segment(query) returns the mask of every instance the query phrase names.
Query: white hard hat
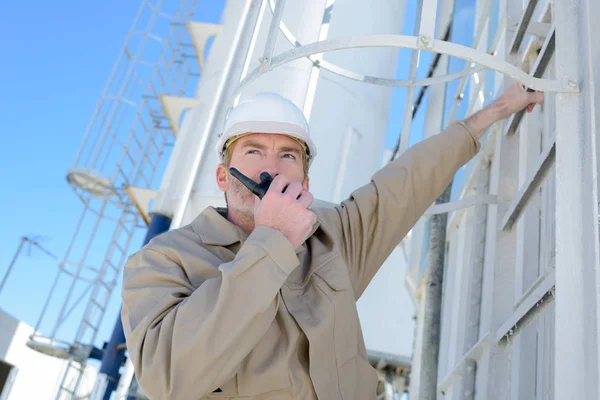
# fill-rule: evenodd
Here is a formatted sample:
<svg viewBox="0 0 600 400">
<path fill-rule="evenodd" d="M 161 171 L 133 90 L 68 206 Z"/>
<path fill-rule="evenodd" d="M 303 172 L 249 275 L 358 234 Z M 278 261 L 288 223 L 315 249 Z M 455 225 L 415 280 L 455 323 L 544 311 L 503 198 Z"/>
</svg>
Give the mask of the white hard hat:
<svg viewBox="0 0 600 400">
<path fill-rule="evenodd" d="M 230 139 L 242 134 L 256 133 L 283 134 L 297 139 L 305 144 L 307 149 L 307 162 L 309 167 L 317 153 L 316 148 L 310 137 L 309 126 L 303 113 L 293 102 L 277 94 L 269 92 L 261 92 L 250 98 L 244 100 L 231 110 L 226 119 L 223 131 L 217 143 L 217 150 L 220 160 L 223 161 L 227 143 Z"/>
</svg>

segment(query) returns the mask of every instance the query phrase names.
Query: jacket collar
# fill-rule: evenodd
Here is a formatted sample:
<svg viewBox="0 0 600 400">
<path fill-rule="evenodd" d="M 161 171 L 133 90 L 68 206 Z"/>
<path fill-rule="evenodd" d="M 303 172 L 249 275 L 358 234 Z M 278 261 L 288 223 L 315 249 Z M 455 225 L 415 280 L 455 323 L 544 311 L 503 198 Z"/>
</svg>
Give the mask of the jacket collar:
<svg viewBox="0 0 600 400">
<path fill-rule="evenodd" d="M 236 225 L 232 223 L 226 218 L 227 212 L 226 208 L 220 208 L 208 207 L 191 222 L 191 226 L 195 233 L 199 235 L 203 243 L 209 245 L 228 246 L 238 242 L 244 241 L 248 235 Z"/>
<path fill-rule="evenodd" d="M 207 245 L 228 246 L 237 243 L 243 243 L 249 235 L 236 225 L 232 223 L 226 218 L 227 212 L 227 208 L 216 208 L 209 206 L 196 217 L 191 223 L 192 230 L 200 237 L 203 243 Z M 309 238 L 318 229 L 321 224 L 317 220 L 311 231 Z M 301 248 L 297 249 L 298 252 L 306 248 L 304 243 Z"/>
</svg>

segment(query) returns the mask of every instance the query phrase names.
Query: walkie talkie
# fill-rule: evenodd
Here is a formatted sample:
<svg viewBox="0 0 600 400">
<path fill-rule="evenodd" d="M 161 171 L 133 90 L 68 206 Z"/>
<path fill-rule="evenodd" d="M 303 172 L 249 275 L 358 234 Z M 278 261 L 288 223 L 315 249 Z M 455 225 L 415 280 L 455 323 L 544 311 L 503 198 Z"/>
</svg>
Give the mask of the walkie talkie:
<svg viewBox="0 0 600 400">
<path fill-rule="evenodd" d="M 273 178 L 268 172 L 264 172 L 260 174 L 260 178 L 261 182 L 257 183 L 243 174 L 237 169 L 232 167 L 228 171 L 236 178 L 255 195 L 262 199 L 268 190 Z"/>
</svg>

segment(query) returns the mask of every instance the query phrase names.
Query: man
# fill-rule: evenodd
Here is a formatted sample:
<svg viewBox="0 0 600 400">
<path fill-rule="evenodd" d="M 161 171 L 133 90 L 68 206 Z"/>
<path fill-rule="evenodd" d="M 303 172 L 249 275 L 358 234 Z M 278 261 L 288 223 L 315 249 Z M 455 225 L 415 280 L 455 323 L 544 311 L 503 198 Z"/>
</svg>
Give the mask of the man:
<svg viewBox="0 0 600 400">
<path fill-rule="evenodd" d="M 266 93 L 238 105 L 229 115 L 218 149 L 222 162 L 217 168 L 216 181 L 226 197 L 227 209 L 206 208 L 191 224 L 162 234 L 129 258 L 124 270 L 122 318 L 129 351 L 141 389 L 152 399 L 242 398 L 247 399 L 375 399 L 377 373 L 368 363 L 355 303 L 384 261 L 453 178 L 457 170 L 478 153 L 478 140 L 488 127 L 518 111 L 543 102 L 543 93 L 526 93 L 520 85 L 513 85 L 494 103 L 464 121 L 451 123 L 443 132 L 417 144 L 375 174 L 371 182 L 352 193 L 351 197 L 335 208 L 310 208 L 313 198 L 309 191 L 308 168 L 316 153 L 301 111 L 288 100 Z M 227 172 L 232 166 L 256 181 L 264 171 L 275 177 L 266 195 L 260 200 Z"/>
</svg>

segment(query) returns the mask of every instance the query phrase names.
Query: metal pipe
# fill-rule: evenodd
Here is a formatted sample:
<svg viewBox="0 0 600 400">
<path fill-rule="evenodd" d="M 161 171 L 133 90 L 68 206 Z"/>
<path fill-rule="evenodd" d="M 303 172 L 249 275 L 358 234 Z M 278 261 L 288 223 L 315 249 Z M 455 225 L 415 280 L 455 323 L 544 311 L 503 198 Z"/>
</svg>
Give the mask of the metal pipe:
<svg viewBox="0 0 600 400">
<path fill-rule="evenodd" d="M 311 71 L 303 108 L 303 112 L 307 120 L 309 121 L 313 106 L 320 73 L 320 65 L 323 58 L 323 54 L 314 55 L 314 62 Z M 328 36 L 332 12 L 336 0 L 327 0 L 322 21 L 317 40 L 320 41 L 325 40 Z"/>
<path fill-rule="evenodd" d="M 249 46 L 244 62 L 240 78 L 240 82 L 244 79 L 248 72 L 250 64 L 254 51 L 257 41 L 260 28 L 266 7 L 267 0 L 262 0 L 258 15 L 256 20 L 254 26 Z M 235 97 L 232 103 L 231 107 L 236 107 L 241 97 L 241 93 L 238 93 Z"/>
<path fill-rule="evenodd" d="M 444 276 L 444 266 L 447 222 L 448 214 L 436 214 L 431 217 L 431 225 L 429 247 L 428 251 L 427 280 L 424 292 L 423 337 L 423 346 L 421 358 L 420 383 L 419 400 L 437 400 L 437 392 L 438 360 L 441 334 L 441 314 L 442 292 Z M 452 181 L 437 199 L 436 204 L 448 203 L 452 188 Z"/>
<path fill-rule="evenodd" d="M 410 137 L 410 133 L 412 122 L 412 115 L 414 108 L 414 102 L 413 102 L 415 90 L 415 85 L 413 84 L 408 87 L 406 91 L 405 106 L 402 129 L 399 141 L 399 149 L 398 153 L 401 154 L 405 152 L 408 148 Z M 417 72 L 420 55 L 420 50 L 413 50 L 411 53 L 411 62 L 409 72 L 409 79 L 411 82 L 416 80 L 417 76 Z M 423 0 L 418 0 L 416 19 L 414 26 L 414 33 L 420 31 L 423 6 Z"/>
<path fill-rule="evenodd" d="M 465 330 L 466 336 L 463 351 L 465 354 L 479 341 L 482 288 L 485 248 L 488 205 L 477 205 L 468 216 L 467 220 L 468 230 L 472 229 L 473 246 L 469 265 L 470 273 L 470 280 L 466 320 L 467 326 Z M 463 394 L 461 398 L 470 399 L 474 398 L 475 388 L 476 372 L 477 364 L 472 360 L 468 360 L 465 364 L 459 392 Z M 480 165 L 481 169 L 475 184 L 477 195 L 487 195 L 489 190 L 490 170 L 491 164 L 484 160 Z"/>
<path fill-rule="evenodd" d="M 415 117 L 421 104 L 424 97 L 426 91 L 429 86 L 422 86 L 420 90 L 416 100 L 412 108 L 411 122 Z M 428 70 L 427 79 L 431 78 L 436 71 L 440 61 L 442 54 L 440 53 L 436 53 L 435 57 Z M 401 132 L 394 148 L 391 156 L 389 160 L 390 161 L 394 160 L 399 152 L 402 139 L 403 136 Z M 443 39 L 441 40 L 447 41 L 450 36 L 452 25 L 451 20 L 448 25 Z"/>
<path fill-rule="evenodd" d="M 277 2 L 274 10 L 267 37 L 263 55 L 263 59 L 262 66 L 267 69 L 270 67 L 276 41 L 276 37 L 279 32 L 279 28 L 281 21 L 285 5 L 286 0 L 277 0 Z"/>
</svg>

